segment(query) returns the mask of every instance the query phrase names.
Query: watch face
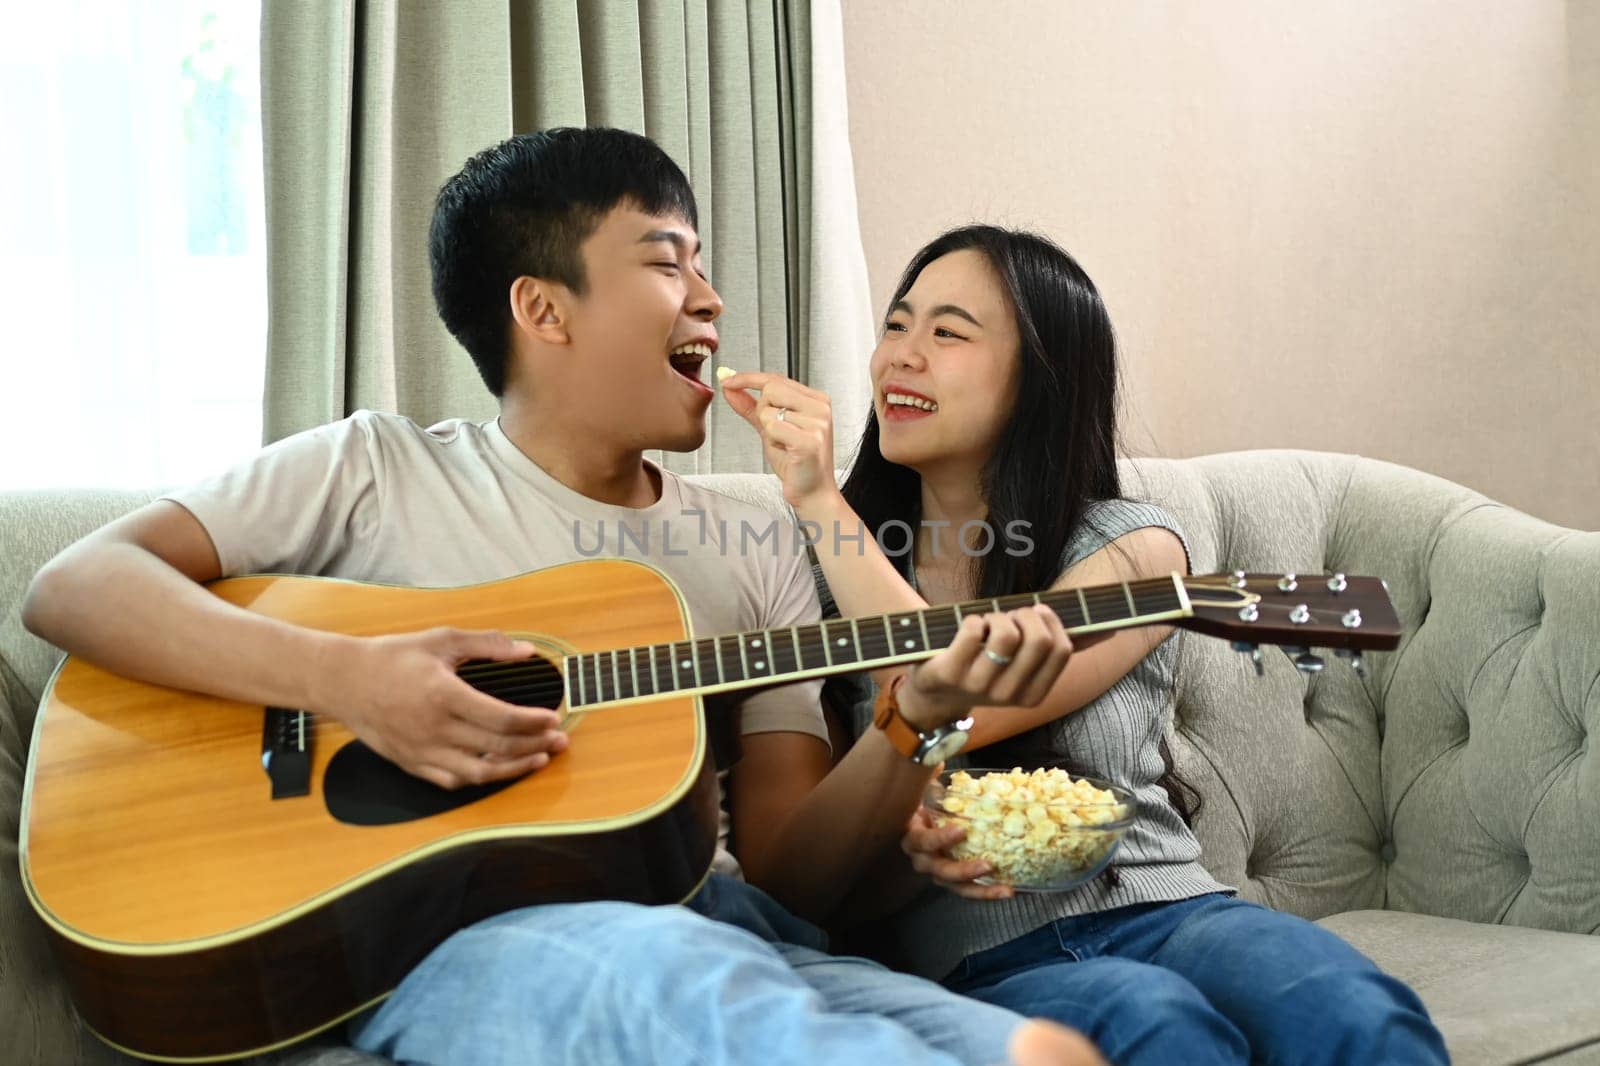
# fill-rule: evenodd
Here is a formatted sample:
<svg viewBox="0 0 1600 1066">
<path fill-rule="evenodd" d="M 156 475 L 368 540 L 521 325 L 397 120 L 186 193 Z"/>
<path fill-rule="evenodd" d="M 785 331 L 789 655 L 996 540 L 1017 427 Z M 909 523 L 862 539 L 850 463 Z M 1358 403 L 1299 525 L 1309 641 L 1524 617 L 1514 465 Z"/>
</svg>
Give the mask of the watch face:
<svg viewBox="0 0 1600 1066">
<path fill-rule="evenodd" d="M 944 761 L 962 750 L 967 742 L 969 735 L 965 728 L 956 727 L 948 727 L 926 741 L 920 761 L 923 765 L 932 766 Z"/>
</svg>

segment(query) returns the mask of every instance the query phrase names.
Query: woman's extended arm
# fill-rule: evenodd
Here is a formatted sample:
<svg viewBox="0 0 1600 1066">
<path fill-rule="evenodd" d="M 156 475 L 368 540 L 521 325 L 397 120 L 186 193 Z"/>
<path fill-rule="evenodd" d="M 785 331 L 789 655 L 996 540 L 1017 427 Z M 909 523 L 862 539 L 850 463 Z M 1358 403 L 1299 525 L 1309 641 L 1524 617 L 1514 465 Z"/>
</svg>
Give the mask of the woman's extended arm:
<svg viewBox="0 0 1600 1066">
<path fill-rule="evenodd" d="M 880 548 L 839 491 L 832 467 L 832 414 L 828 396 L 779 375 L 753 372 L 733 375 L 722 382 L 729 404 L 761 432 L 768 460 L 783 482 L 785 496 L 800 519 L 821 528 L 815 547 L 817 558 L 842 617 L 924 608 L 930 604 L 911 587 Z M 1170 627 L 1158 626 L 1079 636 L 1066 668 L 1051 687 L 992 690 L 984 694 L 992 702 L 974 709 L 970 751 L 1022 733 L 1088 705 L 1124 676 L 1171 632 Z M 1182 541 L 1167 528 L 1145 527 L 1130 531 L 1063 572 L 1051 589 L 1150 579 L 1188 571 Z M 876 678 L 882 685 L 898 670 L 877 671 Z M 761 390 L 759 402 L 746 389 Z"/>
</svg>

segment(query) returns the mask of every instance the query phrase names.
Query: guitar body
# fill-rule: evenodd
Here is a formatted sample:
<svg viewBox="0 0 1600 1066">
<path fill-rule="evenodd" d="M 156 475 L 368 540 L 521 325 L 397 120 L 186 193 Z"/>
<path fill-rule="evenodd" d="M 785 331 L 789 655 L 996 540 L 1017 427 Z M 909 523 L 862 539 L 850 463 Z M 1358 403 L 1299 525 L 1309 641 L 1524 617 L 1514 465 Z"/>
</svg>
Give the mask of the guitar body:
<svg viewBox="0 0 1600 1066">
<path fill-rule="evenodd" d="M 262 762 L 264 708 L 133 682 L 69 657 L 44 695 L 22 805 L 21 872 L 26 891 L 48 927 L 81 1014 L 107 1042 L 141 1056 L 181 1061 L 243 1056 L 304 1037 L 376 1003 L 452 932 L 492 915 L 530 904 L 603 898 L 652 903 L 677 902 L 691 895 L 709 870 L 717 839 L 718 798 L 699 697 L 676 695 L 570 715 L 571 746 L 542 770 L 507 786 L 454 794 L 431 788 L 375 759 L 350 758 L 367 750 L 333 720 L 314 719 L 309 795 L 274 799 Z M 320 578 L 247 577 L 213 583 L 212 592 L 249 610 L 323 630 L 370 636 L 448 626 L 500 630 L 532 640 L 556 669 L 566 654 L 689 638 L 688 610 L 668 578 L 638 563 L 608 560 L 568 564 L 485 585 L 446 589 L 399 588 Z M 329 811 L 338 796 L 376 802 L 380 812 L 361 825 Z M 412 806 L 417 788 L 457 805 L 444 810 Z"/>
</svg>

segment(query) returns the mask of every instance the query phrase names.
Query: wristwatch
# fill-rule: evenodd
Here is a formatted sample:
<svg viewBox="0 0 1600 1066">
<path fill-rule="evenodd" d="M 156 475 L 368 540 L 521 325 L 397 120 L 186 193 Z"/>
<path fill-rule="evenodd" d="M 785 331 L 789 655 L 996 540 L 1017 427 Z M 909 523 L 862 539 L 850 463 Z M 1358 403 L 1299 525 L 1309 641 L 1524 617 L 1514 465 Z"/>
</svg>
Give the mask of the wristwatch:
<svg viewBox="0 0 1600 1066">
<path fill-rule="evenodd" d="M 908 721 L 900 711 L 896 693 L 907 676 L 903 674 L 897 676 L 880 691 L 875 704 L 874 725 L 883 732 L 893 747 L 912 762 L 927 767 L 933 767 L 959 752 L 966 744 L 973 721 L 970 717 L 924 732 Z"/>
</svg>

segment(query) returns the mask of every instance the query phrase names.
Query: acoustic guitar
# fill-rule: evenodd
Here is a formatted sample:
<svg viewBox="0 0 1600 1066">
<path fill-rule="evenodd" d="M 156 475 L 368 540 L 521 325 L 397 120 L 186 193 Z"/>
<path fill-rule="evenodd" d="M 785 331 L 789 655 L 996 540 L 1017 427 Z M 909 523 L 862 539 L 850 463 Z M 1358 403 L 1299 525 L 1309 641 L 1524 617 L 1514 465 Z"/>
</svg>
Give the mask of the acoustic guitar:
<svg viewBox="0 0 1600 1066">
<path fill-rule="evenodd" d="M 473 686 L 505 701 L 560 710 L 572 742 L 548 767 L 513 782 L 451 791 L 436 788 L 378 757 L 337 722 L 293 709 L 248 705 L 128 680 L 69 656 L 50 681 L 35 728 L 22 803 L 21 878 L 34 907 L 44 920 L 83 1018 L 106 1042 L 138 1056 L 173 1061 L 218 1060 L 262 1052 L 330 1027 L 379 1001 L 451 933 L 491 915 L 530 904 L 603 898 L 655 904 L 685 900 L 706 877 L 717 842 L 718 790 L 708 751 L 702 697 L 927 658 L 950 643 L 963 616 L 1042 602 L 1056 611 L 1072 635 L 1164 623 L 1244 642 L 1305 646 L 1299 666 L 1311 668 L 1310 645 L 1350 652 L 1397 647 L 1402 631 L 1383 584 L 1374 578 L 1243 574 L 1171 578 L 1019 596 L 713 637 L 695 637 L 683 597 L 668 578 L 642 562 L 598 560 L 570 563 L 475 587 L 427 589 L 377 586 L 320 577 L 254 576 L 215 581 L 210 591 L 245 609 L 321 630 L 367 636 L 448 626 L 501 630 L 535 643 L 536 657 L 513 663 L 469 662 L 457 670 Z"/>
</svg>

